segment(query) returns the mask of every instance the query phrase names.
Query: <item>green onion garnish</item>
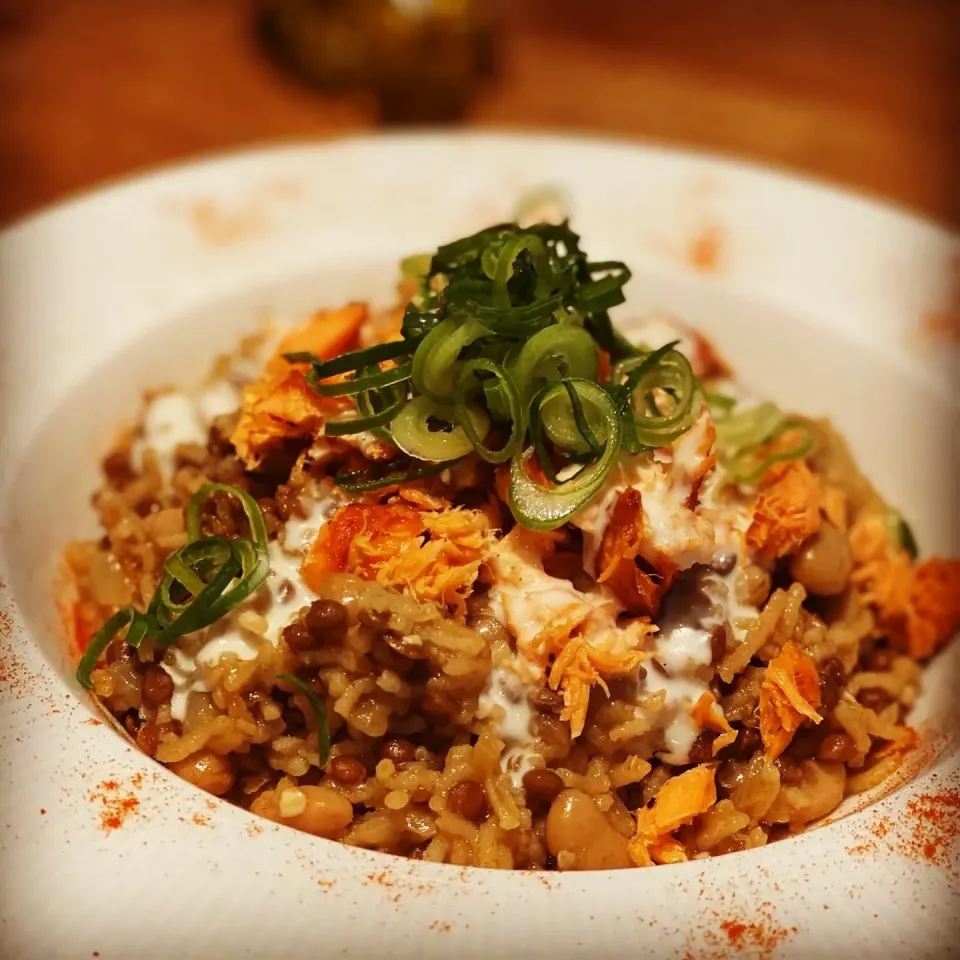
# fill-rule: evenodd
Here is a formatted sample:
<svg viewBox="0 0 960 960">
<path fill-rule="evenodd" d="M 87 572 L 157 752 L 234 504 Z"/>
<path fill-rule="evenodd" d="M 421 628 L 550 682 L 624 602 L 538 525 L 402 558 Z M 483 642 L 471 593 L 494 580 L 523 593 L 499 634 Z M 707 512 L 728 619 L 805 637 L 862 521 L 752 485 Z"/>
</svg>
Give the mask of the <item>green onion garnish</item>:
<svg viewBox="0 0 960 960">
<path fill-rule="evenodd" d="M 223 483 L 208 483 L 199 488 L 186 506 L 187 543 L 169 556 L 164 563 L 164 573 L 146 611 L 142 612 L 129 605 L 116 612 L 92 638 L 78 665 L 76 677 L 87 690 L 92 686 L 91 676 L 101 655 L 120 630 L 127 626 L 126 643 L 136 649 L 148 636 L 160 647 L 167 647 L 184 635 L 203 629 L 220 620 L 258 589 L 269 575 L 268 538 L 262 513 L 256 501 L 245 491 Z M 239 500 L 247 517 L 251 536 L 230 539 L 202 536 L 202 511 L 207 499 L 216 492 L 223 492 Z"/>
<path fill-rule="evenodd" d="M 631 271 L 620 261 L 590 261 L 568 224 L 537 223 L 525 228 L 506 222 L 440 247 L 432 256 L 418 255 L 401 262 L 402 274 L 419 279 L 419 292 L 405 310 L 399 341 L 374 346 L 323 362 L 307 354 L 289 354 L 290 362 L 311 363 L 307 381 L 323 397 L 356 397 L 357 415 L 330 422 L 325 430 L 331 438 L 371 430 L 412 459 L 334 477 L 346 491 L 365 492 L 431 475 L 471 452 L 492 463 L 514 461 L 536 455 L 548 477 L 553 478 L 555 456 L 581 466 L 577 482 L 533 491 L 523 479 L 516 480 L 515 513 L 519 522 L 558 525 L 602 482 L 622 448 L 632 453 L 671 442 L 689 427 L 698 412 L 699 386 L 685 358 L 670 349 L 643 353 L 615 332 L 607 311 L 622 302 Z M 607 388 L 597 383 L 600 349 L 627 365 Z M 545 499 L 552 501 L 549 510 L 534 506 Z M 491 444 L 490 435 L 506 438 Z"/>
<path fill-rule="evenodd" d="M 511 464 L 509 499 L 511 509 L 518 522 L 531 529 L 548 530 L 561 526 L 596 494 L 620 454 L 622 425 L 620 413 L 610 394 L 601 385 L 585 380 L 568 380 L 546 385 L 533 400 L 531 412 L 531 430 L 535 444 L 513 457 Z M 553 400 L 559 397 L 569 400 L 568 385 L 572 385 L 581 403 L 593 411 L 600 425 L 603 445 L 600 454 L 585 464 L 568 480 L 560 481 L 550 462 L 543 438 L 542 411 Z M 536 454 L 543 469 L 554 483 L 552 487 L 543 486 L 531 478 L 527 471 L 527 463 Z"/>
<path fill-rule="evenodd" d="M 814 438 L 810 426 L 799 420 L 787 419 L 768 438 L 765 444 L 747 447 L 741 450 L 726 462 L 727 476 L 732 482 L 747 485 L 754 483 L 762 477 L 770 467 L 777 463 L 802 459 L 810 454 L 814 448 Z M 791 446 L 786 448 L 771 450 L 766 445 L 788 432 L 795 433 L 797 437 L 796 442 Z"/>
<path fill-rule="evenodd" d="M 354 493 L 367 492 L 414 481 L 441 473 L 459 462 L 461 458 L 415 466 L 406 461 L 393 461 L 362 470 L 338 474 L 333 478 L 335 483 L 345 491 Z"/>
<path fill-rule="evenodd" d="M 316 721 L 318 742 L 319 764 L 321 768 L 325 767 L 330 754 L 331 739 L 327 712 L 321 699 L 304 681 L 295 675 L 287 674 L 277 674 L 277 679 L 282 680 L 292 685 L 307 698 L 312 708 Z"/>
<path fill-rule="evenodd" d="M 917 541 L 911 527 L 896 508 L 887 507 L 886 512 L 888 538 L 893 546 L 906 552 L 912 559 L 916 559 L 919 553 Z"/>
</svg>

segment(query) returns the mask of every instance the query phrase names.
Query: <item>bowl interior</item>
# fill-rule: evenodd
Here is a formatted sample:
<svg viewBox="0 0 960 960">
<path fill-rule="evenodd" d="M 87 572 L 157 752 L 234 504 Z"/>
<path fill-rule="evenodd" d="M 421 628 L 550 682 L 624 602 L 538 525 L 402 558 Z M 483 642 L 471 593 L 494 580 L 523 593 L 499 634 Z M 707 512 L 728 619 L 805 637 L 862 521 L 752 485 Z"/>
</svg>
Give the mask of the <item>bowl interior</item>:
<svg viewBox="0 0 960 960">
<path fill-rule="evenodd" d="M 229 351 L 241 336 L 259 329 L 265 321 L 294 322 L 317 308 L 359 299 L 388 304 L 396 265 L 381 261 L 353 264 L 291 276 L 208 303 L 170 319 L 88 370 L 58 401 L 31 438 L 15 471 L 6 500 L 4 556 L 14 596 L 32 637 L 67 687 L 78 691 L 69 654 L 63 642 L 52 598 L 59 552 L 69 539 L 96 534 L 89 496 L 98 484 L 98 456 L 119 426 L 135 415 L 142 390 L 168 385 L 188 386 L 201 380 L 217 353 Z M 960 419 L 952 400 L 914 368 L 893 363 L 887 354 L 756 300 L 694 280 L 639 272 L 629 284 L 628 305 L 620 308 L 618 320 L 625 332 L 645 309 L 666 309 L 709 335 L 749 390 L 791 409 L 817 416 L 830 416 L 848 439 L 861 464 L 890 502 L 898 505 L 911 522 L 924 553 L 957 553 L 960 510 L 951 479 Z M 914 718 L 942 744 L 950 734 L 951 694 L 956 658 L 947 656 L 931 664 Z"/>
</svg>

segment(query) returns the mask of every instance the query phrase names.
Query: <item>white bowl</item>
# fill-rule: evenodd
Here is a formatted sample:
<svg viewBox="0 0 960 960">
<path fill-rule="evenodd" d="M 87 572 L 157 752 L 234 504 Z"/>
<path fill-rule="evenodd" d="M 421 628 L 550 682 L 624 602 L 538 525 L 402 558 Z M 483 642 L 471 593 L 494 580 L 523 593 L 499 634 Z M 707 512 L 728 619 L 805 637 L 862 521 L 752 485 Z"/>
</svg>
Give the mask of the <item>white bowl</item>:
<svg viewBox="0 0 960 960">
<path fill-rule="evenodd" d="M 621 315 L 664 306 L 707 332 L 751 389 L 788 407 L 832 417 L 883 494 L 910 518 L 924 552 L 960 552 L 960 504 L 956 495 L 960 411 L 956 304 L 960 241 L 931 224 L 837 191 L 733 162 L 663 150 L 548 137 L 434 135 L 360 139 L 255 152 L 192 164 L 102 190 L 33 217 L 3 233 L 0 309 L 0 581 L 0 820 L 3 879 L 0 955 L 19 958 L 277 956 L 436 957 L 683 956 L 947 956 L 960 943 L 958 846 L 957 643 L 930 666 L 916 716 L 923 742 L 879 802 L 794 838 L 755 851 L 669 867 L 614 873 L 545 875 L 440 867 L 351 849 L 258 819 L 177 779 L 112 732 L 77 686 L 60 638 L 51 591 L 56 553 L 67 540 L 95 530 L 88 499 L 96 484 L 98 454 L 145 387 L 197 380 L 214 355 L 270 315 L 289 318 L 352 298 L 388 300 L 398 258 L 508 217 L 518 195 L 544 183 L 560 185 L 592 255 L 626 260 L 635 271 Z"/>
</svg>

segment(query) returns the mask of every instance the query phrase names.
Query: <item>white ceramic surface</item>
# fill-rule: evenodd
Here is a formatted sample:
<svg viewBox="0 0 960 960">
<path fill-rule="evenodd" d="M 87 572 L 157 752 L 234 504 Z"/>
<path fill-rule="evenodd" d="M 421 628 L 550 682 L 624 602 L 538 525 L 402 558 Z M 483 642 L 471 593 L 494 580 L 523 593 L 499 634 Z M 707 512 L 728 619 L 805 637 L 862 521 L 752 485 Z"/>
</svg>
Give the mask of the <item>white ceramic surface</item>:
<svg viewBox="0 0 960 960">
<path fill-rule="evenodd" d="M 591 254 L 627 260 L 635 272 L 620 319 L 652 305 L 672 310 L 710 335 L 753 390 L 808 413 L 831 414 L 882 491 L 910 517 L 924 550 L 960 552 L 957 285 L 960 281 L 960 241 L 936 227 L 850 195 L 741 164 L 656 149 L 545 137 L 433 135 L 362 139 L 255 152 L 180 167 L 74 200 L 10 228 L 0 241 L 0 955 L 12 958 L 317 957 L 724 957 L 935 957 L 955 955 L 960 938 L 957 706 L 958 644 L 931 665 L 917 715 L 923 743 L 886 798 L 794 839 L 714 860 L 618 873 L 539 875 L 439 867 L 353 850 L 269 823 L 199 792 L 135 751 L 103 724 L 71 677 L 50 600 L 54 556 L 63 541 L 93 531 L 88 499 L 96 483 L 97 454 L 146 384 L 187 383 L 201 377 L 212 356 L 269 316 L 288 318 L 351 298 L 387 300 L 397 259 L 507 217 L 519 193 L 545 183 L 561 185 Z"/>
</svg>

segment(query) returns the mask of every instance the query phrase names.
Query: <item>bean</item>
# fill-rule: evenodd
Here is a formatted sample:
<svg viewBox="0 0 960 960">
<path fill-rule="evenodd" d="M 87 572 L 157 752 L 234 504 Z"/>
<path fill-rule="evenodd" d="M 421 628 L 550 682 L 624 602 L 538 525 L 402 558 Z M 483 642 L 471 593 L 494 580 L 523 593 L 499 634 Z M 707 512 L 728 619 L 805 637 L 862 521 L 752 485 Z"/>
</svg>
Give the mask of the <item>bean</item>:
<svg viewBox="0 0 960 960">
<path fill-rule="evenodd" d="M 170 763 L 169 768 L 180 777 L 214 795 L 221 796 L 229 791 L 233 785 L 236 777 L 235 766 L 231 758 L 203 750 L 196 752 L 181 760 Z"/>
<path fill-rule="evenodd" d="M 855 744 L 851 736 L 845 733 L 831 733 L 826 736 L 821 743 L 817 753 L 818 759 L 828 761 L 848 762 L 854 758 L 856 754 Z"/>
<path fill-rule="evenodd" d="M 633 865 L 628 852 L 626 838 L 612 828 L 588 794 L 576 789 L 567 789 L 560 793 L 552 803 L 546 825 L 546 843 L 551 855 L 558 856 L 562 850 L 576 855 L 576 869 L 590 870 L 627 868 Z"/>
<path fill-rule="evenodd" d="M 339 756 L 331 759 L 329 769 L 332 777 L 339 783 L 345 785 L 354 785 L 360 783 L 366 779 L 367 772 L 362 762 L 356 758 L 347 756 Z"/>
<path fill-rule="evenodd" d="M 385 743 L 382 752 L 382 757 L 393 761 L 396 766 L 406 763 L 415 761 L 415 745 L 408 740 L 402 739 L 391 739 Z"/>
<path fill-rule="evenodd" d="M 819 530 L 805 541 L 798 552 L 789 559 L 788 568 L 792 577 L 814 594 L 825 596 L 833 596 L 842 592 L 846 587 L 853 565 L 852 556 L 847 536 L 825 520 Z"/>
<path fill-rule="evenodd" d="M 483 787 L 475 781 L 465 780 L 457 783 L 446 793 L 446 805 L 450 811 L 472 822 L 479 822 L 485 818 L 489 808 Z"/>
<path fill-rule="evenodd" d="M 346 631 L 348 620 L 347 609 L 341 604 L 332 600 L 317 599 L 313 602 L 307 612 L 304 619 L 307 630 L 318 640 L 322 642 L 330 642 L 342 639 Z"/>
<path fill-rule="evenodd" d="M 564 782 L 554 771 L 545 769 L 533 769 L 524 774 L 522 781 L 528 803 L 532 800 L 551 801 L 564 789 Z"/>
<path fill-rule="evenodd" d="M 170 675 L 158 665 L 152 665 L 147 669 L 142 680 L 141 695 L 143 702 L 148 706 L 155 708 L 170 701 L 174 691 L 174 682 Z"/>
<path fill-rule="evenodd" d="M 276 822 L 281 822 L 308 833 L 330 839 L 337 839 L 342 835 L 353 818 L 353 806 L 346 798 L 331 788 L 324 786 L 302 785 L 298 788 L 306 797 L 306 807 L 303 812 L 291 817 L 281 817 L 277 790 L 268 790 L 258 796 L 251 805 L 251 811 Z"/>
</svg>

